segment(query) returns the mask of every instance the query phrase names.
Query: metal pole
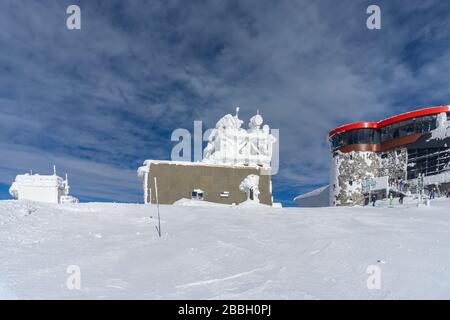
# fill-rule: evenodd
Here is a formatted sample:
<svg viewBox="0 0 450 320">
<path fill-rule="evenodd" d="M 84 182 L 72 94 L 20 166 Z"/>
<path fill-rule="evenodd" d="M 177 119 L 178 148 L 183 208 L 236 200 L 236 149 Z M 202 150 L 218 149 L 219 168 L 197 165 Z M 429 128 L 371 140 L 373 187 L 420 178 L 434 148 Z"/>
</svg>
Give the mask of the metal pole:
<svg viewBox="0 0 450 320">
<path fill-rule="evenodd" d="M 154 177 L 155 190 L 155 194 L 157 203 L 158 221 L 158 227 L 156 227 L 156 228 L 158 232 L 159 237 L 161 237 L 161 231 L 160 218 L 159 201 L 158 194 L 157 183 L 157 179 L 158 178 Z"/>
</svg>

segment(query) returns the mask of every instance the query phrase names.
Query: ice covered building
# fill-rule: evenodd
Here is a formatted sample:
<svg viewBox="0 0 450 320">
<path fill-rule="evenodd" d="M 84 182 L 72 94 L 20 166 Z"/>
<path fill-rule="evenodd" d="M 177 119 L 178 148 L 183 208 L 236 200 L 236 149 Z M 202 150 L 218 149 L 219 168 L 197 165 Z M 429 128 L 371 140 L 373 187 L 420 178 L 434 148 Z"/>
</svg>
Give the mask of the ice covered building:
<svg viewBox="0 0 450 320">
<path fill-rule="evenodd" d="M 238 113 L 234 116 L 229 114 L 220 119 L 211 133 L 208 139 L 208 143 L 204 151 L 203 163 L 237 165 L 270 168 L 271 164 L 273 149 L 273 144 L 276 140 L 274 136 L 270 134 L 270 127 L 267 125 L 262 126 L 263 122 L 262 116 L 258 113 L 250 119 L 247 130 L 241 128 L 243 121 L 238 118 Z"/>
<path fill-rule="evenodd" d="M 67 174 L 65 180 L 58 176 L 57 177 L 56 172 L 52 175 L 43 175 L 27 173 L 21 175 L 17 175 L 9 190 L 11 196 L 19 200 L 28 200 L 52 203 L 78 203 L 78 199 L 69 195 L 70 186 L 69 188 Z"/>
<path fill-rule="evenodd" d="M 148 160 L 138 170 L 138 175 L 143 181 L 145 203 L 156 203 L 158 194 L 159 204 L 171 204 L 184 198 L 226 204 L 240 204 L 248 199 L 258 201 L 263 204 L 272 205 L 271 163 L 273 148 L 276 139 L 271 133 L 268 125 L 263 125 L 263 118 L 259 113 L 251 118 L 247 129 L 242 128 L 243 121 L 239 119 L 237 111 L 235 116 L 228 114 L 219 120 L 209 136 L 207 145 L 203 153 L 203 160 L 199 162 L 191 162 Z M 249 181 L 258 181 L 258 186 L 242 189 L 242 182 Z"/>
<path fill-rule="evenodd" d="M 419 184 L 439 190 L 446 190 L 450 185 L 450 123 L 448 119 L 450 115 L 450 106 L 439 106 L 414 111 L 394 116 L 378 122 L 361 122 L 345 125 L 332 130 L 329 134 L 332 157 L 330 183 L 330 205 L 362 205 L 368 202 L 370 193 L 376 193 L 379 199 L 387 196 L 388 192 L 399 193 L 404 192 L 405 182 L 412 191 Z"/>
</svg>

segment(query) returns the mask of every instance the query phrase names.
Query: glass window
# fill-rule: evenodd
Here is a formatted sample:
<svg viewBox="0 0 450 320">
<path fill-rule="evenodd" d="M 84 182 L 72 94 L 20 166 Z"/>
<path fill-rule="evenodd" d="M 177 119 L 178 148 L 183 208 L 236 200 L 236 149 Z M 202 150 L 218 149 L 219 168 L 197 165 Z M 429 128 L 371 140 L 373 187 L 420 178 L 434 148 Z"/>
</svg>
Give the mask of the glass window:
<svg viewBox="0 0 450 320">
<path fill-rule="evenodd" d="M 380 144 L 380 132 L 375 129 L 364 128 L 362 129 L 358 129 L 345 132 L 337 134 L 330 139 L 330 142 L 333 149 L 339 148 L 343 146 L 355 144 Z"/>
<path fill-rule="evenodd" d="M 379 131 L 377 130 L 373 130 L 374 136 L 374 143 L 379 144 L 381 141 L 381 136 Z"/>
<path fill-rule="evenodd" d="M 400 132 L 398 128 L 396 128 L 395 130 L 394 128 L 393 137 L 395 139 L 400 137 Z"/>
<path fill-rule="evenodd" d="M 356 140 L 358 144 L 365 143 L 364 137 L 365 139 L 364 133 L 365 135 L 365 130 L 363 129 L 359 129 L 361 130 L 355 130 L 355 134 L 357 135 L 357 140 Z"/>
<path fill-rule="evenodd" d="M 203 200 L 203 191 L 200 189 L 196 189 L 191 192 L 191 198 L 194 199 L 199 200 Z"/>
<path fill-rule="evenodd" d="M 386 126 L 381 129 L 381 142 L 385 142 L 393 139 L 393 127 L 391 126 Z"/>
<path fill-rule="evenodd" d="M 414 125 L 412 122 L 410 125 L 409 123 L 406 127 L 406 135 L 410 135 L 415 133 L 414 129 Z"/>
</svg>

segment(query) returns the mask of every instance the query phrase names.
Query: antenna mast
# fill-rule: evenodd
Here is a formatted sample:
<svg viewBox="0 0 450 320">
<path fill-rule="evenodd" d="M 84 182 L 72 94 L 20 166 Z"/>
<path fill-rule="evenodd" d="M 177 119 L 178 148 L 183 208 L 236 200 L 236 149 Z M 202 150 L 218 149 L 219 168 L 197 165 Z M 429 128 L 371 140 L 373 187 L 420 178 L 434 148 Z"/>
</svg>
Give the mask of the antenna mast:
<svg viewBox="0 0 450 320">
<path fill-rule="evenodd" d="M 68 179 L 68 175 L 66 172 L 65 177 L 65 185 L 66 195 L 70 194 L 69 193 L 69 188 Z"/>
</svg>

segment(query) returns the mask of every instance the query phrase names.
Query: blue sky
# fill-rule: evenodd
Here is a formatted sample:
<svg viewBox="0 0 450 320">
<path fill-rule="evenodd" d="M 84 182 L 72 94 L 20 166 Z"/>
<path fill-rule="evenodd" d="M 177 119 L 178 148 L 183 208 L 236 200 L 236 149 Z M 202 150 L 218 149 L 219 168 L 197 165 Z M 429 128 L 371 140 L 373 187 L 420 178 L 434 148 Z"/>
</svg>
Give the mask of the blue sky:
<svg viewBox="0 0 450 320">
<path fill-rule="evenodd" d="M 329 157 L 326 133 L 337 125 L 362 120 L 374 120 L 416 108 L 450 103 L 450 61 L 448 46 L 450 38 L 450 3 L 445 1 L 330 1 L 266 1 L 254 0 L 232 1 L 145 1 L 141 0 L 129 1 L 48 1 L 3 0 L 0 4 L 0 199 L 9 198 L 8 187 L 16 174 L 28 171 L 51 173 L 55 163 L 60 174 L 69 173 L 73 194 L 84 201 L 142 202 L 142 188 L 135 171 L 145 159 L 169 159 L 172 146 L 170 135 L 175 128 L 193 129 L 193 120 L 203 120 L 205 127 L 212 127 L 222 115 L 234 112 L 234 106 L 240 106 L 242 118 L 246 121 L 258 108 L 270 126 L 280 129 L 280 173 L 273 177 L 274 198 L 290 206 L 294 196 L 328 183 Z M 82 31 L 66 30 L 66 7 L 74 2 L 82 9 Z M 371 31 L 366 28 L 366 7 L 377 3 L 382 9 L 382 30 Z"/>
</svg>

